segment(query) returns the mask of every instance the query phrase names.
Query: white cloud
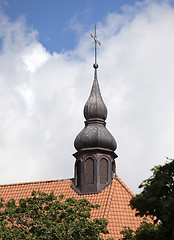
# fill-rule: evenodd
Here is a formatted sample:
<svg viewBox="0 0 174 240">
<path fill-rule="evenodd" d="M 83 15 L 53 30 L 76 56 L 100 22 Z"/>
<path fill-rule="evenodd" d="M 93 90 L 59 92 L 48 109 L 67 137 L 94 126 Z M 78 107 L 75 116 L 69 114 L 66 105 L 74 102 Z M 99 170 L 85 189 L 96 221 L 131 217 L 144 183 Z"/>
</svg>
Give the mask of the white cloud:
<svg viewBox="0 0 174 240">
<path fill-rule="evenodd" d="M 33 73 L 49 59 L 50 55 L 43 47 L 41 44 L 37 43 L 36 43 L 32 45 L 34 46 L 29 45 L 25 50 L 23 55 L 22 58 L 23 61 L 26 66 L 27 70 Z"/>
<path fill-rule="evenodd" d="M 13 23 L 9 22 L 8 18 L 1 14 L 0 35 L 3 39 L 3 46 L 0 55 L 0 94 L 1 98 L 0 105 L 0 182 L 4 183 L 73 177 L 73 171 L 74 159 L 71 154 L 74 153 L 73 142 L 75 137 L 84 126 L 83 107 L 89 95 L 93 77 L 92 63 L 93 59 L 90 43 L 89 33 L 85 33 L 75 50 L 63 53 L 55 53 L 51 55 L 37 40 L 37 32 L 27 28 L 23 19 Z M 173 157 L 174 153 L 173 127 L 174 117 L 173 105 L 174 99 L 173 89 L 174 85 L 174 73 L 173 69 L 174 55 L 174 34 L 173 30 L 174 20 L 174 9 L 167 3 L 153 3 L 147 2 L 142 4 L 138 4 L 133 7 L 125 7 L 122 14 L 110 13 L 104 23 L 98 23 L 98 34 L 102 43 L 99 53 L 99 78 L 102 94 L 109 111 L 107 122 L 107 127 L 115 137 L 118 144 L 117 152 L 119 156 L 117 160 L 117 173 L 135 193 L 139 184 L 150 175 L 149 171 L 154 165 L 164 163 L 166 156 Z"/>
</svg>

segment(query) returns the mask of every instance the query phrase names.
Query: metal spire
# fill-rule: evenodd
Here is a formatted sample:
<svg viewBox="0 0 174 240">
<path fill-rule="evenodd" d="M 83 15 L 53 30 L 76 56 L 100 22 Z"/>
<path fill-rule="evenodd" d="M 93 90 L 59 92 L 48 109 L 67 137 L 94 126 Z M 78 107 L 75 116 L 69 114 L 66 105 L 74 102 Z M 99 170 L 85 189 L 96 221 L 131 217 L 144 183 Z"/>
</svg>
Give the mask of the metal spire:
<svg viewBox="0 0 174 240">
<path fill-rule="evenodd" d="M 100 41 L 97 39 L 98 35 L 97 37 L 96 30 L 96 24 L 94 27 L 94 33 L 91 33 L 90 36 L 94 39 L 95 49 L 95 62 L 93 66 L 95 69 L 98 68 L 97 59 L 97 45 L 101 45 Z"/>
</svg>

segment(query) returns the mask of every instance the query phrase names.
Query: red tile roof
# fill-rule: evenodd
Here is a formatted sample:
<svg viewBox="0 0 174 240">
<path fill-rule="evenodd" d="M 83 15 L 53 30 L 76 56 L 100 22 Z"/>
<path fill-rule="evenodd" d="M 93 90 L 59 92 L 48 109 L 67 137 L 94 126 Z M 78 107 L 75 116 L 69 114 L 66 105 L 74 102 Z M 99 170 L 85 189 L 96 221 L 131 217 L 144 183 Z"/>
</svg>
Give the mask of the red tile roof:
<svg viewBox="0 0 174 240">
<path fill-rule="evenodd" d="M 130 200 L 134 195 L 128 188 L 121 180 L 117 175 L 116 179 L 113 179 L 111 184 L 107 187 L 100 193 L 97 194 L 79 195 L 71 188 L 71 179 L 63 180 L 58 180 L 35 182 L 21 183 L 0 185 L 0 196 L 6 201 L 12 198 L 17 200 L 31 196 L 31 193 L 34 189 L 35 191 L 39 190 L 43 192 L 49 193 L 53 191 L 56 196 L 63 194 L 65 198 L 71 197 L 75 197 L 76 199 L 85 198 L 89 200 L 93 204 L 99 204 L 100 206 L 99 210 L 93 210 L 92 214 L 92 218 L 105 218 L 109 220 L 108 229 L 110 234 L 102 237 L 107 238 L 119 239 L 121 236 L 120 232 L 124 226 L 128 226 L 133 229 L 136 229 L 140 224 L 143 219 L 139 217 L 135 217 L 135 211 L 132 210 L 129 205 Z"/>
</svg>

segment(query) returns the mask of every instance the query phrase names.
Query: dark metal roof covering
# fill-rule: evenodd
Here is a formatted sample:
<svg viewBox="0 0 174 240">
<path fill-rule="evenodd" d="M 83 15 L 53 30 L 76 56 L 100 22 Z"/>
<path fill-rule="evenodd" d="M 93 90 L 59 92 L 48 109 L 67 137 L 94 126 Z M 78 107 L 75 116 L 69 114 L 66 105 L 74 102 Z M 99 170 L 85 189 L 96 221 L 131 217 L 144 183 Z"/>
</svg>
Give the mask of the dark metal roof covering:
<svg viewBox="0 0 174 240">
<path fill-rule="evenodd" d="M 105 121 L 107 116 L 107 109 L 105 104 L 102 98 L 97 77 L 97 71 L 98 65 L 94 65 L 95 71 L 93 84 L 89 98 L 85 105 L 84 110 L 84 116 L 86 120 L 84 129 L 78 134 L 75 140 L 74 145 L 77 151 L 84 150 L 91 148 L 95 149 L 94 148 L 98 149 L 99 148 L 105 150 L 113 151 L 117 148 L 116 142 L 114 138 L 104 125 L 106 125 Z"/>
</svg>

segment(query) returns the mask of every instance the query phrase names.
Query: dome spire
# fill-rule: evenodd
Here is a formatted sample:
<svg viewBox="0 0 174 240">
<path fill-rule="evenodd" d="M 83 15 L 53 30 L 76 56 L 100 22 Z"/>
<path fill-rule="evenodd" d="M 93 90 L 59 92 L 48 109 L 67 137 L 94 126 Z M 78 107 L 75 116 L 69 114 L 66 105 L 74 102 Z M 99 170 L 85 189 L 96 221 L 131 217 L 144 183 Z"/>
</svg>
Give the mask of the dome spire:
<svg viewBox="0 0 174 240">
<path fill-rule="evenodd" d="M 117 146 L 115 139 L 107 129 L 106 127 L 107 109 L 103 100 L 101 94 L 97 77 L 97 70 L 98 66 L 97 61 L 97 45 L 101 44 L 97 38 L 96 30 L 96 26 L 94 27 L 95 31 L 90 36 L 94 39 L 95 49 L 95 61 L 93 65 L 94 69 L 94 79 L 90 95 L 86 103 L 84 108 L 85 126 L 81 132 L 77 136 L 74 142 L 74 145 L 77 151 L 74 155 L 75 159 L 76 157 L 74 179 L 72 183 L 72 187 L 76 192 L 80 194 L 84 194 L 97 193 L 101 191 L 110 184 L 112 180 L 115 176 L 115 160 L 114 160 L 117 156 L 114 151 L 116 150 Z"/>
<path fill-rule="evenodd" d="M 95 48 L 94 47 L 95 51 L 95 59 L 93 67 L 95 68 L 95 74 L 96 72 L 97 67 L 98 69 L 97 58 L 97 45 L 99 45 L 100 47 L 101 43 L 98 39 L 97 37 L 98 37 L 96 33 L 96 24 L 94 27 L 94 33 L 91 33 L 90 35 L 93 39 L 94 40 Z"/>
<path fill-rule="evenodd" d="M 94 27 L 95 30 L 93 34 L 92 32 L 90 35 L 94 40 L 95 48 L 95 61 L 93 65 L 94 69 L 95 69 L 94 74 L 94 79 L 93 84 L 89 98 L 85 105 L 84 110 L 84 116 L 87 121 L 85 122 L 88 123 L 91 119 L 92 121 L 97 120 L 102 121 L 105 125 L 105 121 L 107 116 L 107 109 L 101 95 L 100 89 L 97 77 L 97 70 L 98 66 L 97 61 L 97 45 L 101 45 L 100 41 L 97 39 L 96 28 L 96 24 Z"/>
</svg>

